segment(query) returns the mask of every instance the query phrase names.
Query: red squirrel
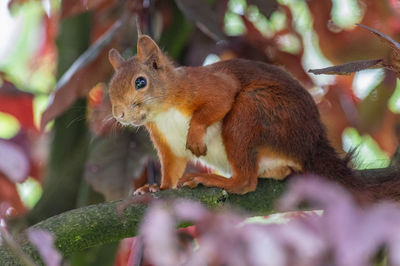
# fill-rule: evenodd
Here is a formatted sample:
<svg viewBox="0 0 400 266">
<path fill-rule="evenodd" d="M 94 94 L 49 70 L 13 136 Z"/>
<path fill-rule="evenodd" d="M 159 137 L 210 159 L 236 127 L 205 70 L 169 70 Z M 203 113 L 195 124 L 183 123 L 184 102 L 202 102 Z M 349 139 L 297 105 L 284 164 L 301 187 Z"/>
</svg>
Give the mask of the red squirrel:
<svg viewBox="0 0 400 266">
<path fill-rule="evenodd" d="M 362 182 L 352 177 L 352 171 L 345 160 L 341 159 L 329 143 L 324 126 L 321 122 L 319 112 L 311 95 L 293 78 L 282 68 L 261 62 L 239 59 L 221 61 L 207 66 L 189 67 L 176 67 L 149 36 L 139 35 L 136 55 L 126 61 L 115 48 L 109 51 L 109 60 L 115 70 L 115 74 L 109 84 L 109 93 L 112 105 L 113 116 L 123 125 L 145 126 L 149 132 L 160 159 L 162 176 L 160 188 L 156 185 L 147 185 L 136 190 L 136 194 L 184 186 L 194 187 L 199 184 L 222 188 L 231 193 L 245 194 L 256 189 L 258 177 L 282 179 L 293 173 L 312 173 L 337 180 L 351 188 L 362 186 Z M 188 160 L 198 160 L 210 167 L 216 169 L 218 173 L 193 173 L 183 174 Z"/>
</svg>

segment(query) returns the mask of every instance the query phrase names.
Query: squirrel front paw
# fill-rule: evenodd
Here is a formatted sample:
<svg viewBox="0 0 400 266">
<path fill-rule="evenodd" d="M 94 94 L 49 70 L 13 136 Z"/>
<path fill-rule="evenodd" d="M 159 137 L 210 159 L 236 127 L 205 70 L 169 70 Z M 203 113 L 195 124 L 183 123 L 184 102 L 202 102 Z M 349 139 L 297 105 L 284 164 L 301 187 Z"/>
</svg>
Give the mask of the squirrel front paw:
<svg viewBox="0 0 400 266">
<path fill-rule="evenodd" d="M 207 154 L 207 146 L 201 141 L 203 140 L 196 140 L 192 137 L 188 136 L 186 145 L 186 149 L 190 150 L 193 154 L 197 157 L 203 156 Z"/>
<path fill-rule="evenodd" d="M 191 143 L 188 141 L 186 145 L 186 149 L 190 150 L 193 154 L 197 157 L 203 156 L 207 154 L 207 146 L 205 144 L 201 143 Z"/>
<path fill-rule="evenodd" d="M 156 192 L 160 190 L 159 185 L 157 184 L 153 184 L 151 185 L 147 184 L 137 189 L 133 192 L 133 195 L 142 195 L 151 192 Z"/>
</svg>

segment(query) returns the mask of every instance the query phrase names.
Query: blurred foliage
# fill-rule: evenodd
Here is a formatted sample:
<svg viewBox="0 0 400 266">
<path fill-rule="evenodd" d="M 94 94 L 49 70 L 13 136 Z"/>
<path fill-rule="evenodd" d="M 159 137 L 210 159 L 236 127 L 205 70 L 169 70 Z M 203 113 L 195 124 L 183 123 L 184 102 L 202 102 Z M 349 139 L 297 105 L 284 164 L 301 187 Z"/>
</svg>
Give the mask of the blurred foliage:
<svg viewBox="0 0 400 266">
<path fill-rule="evenodd" d="M 18 192 L 22 201 L 27 208 L 32 209 L 36 204 L 40 198 L 42 193 L 42 188 L 40 183 L 36 180 L 32 178 L 28 178 L 26 181 L 20 184 L 16 184 Z"/>
<path fill-rule="evenodd" d="M 395 91 L 389 101 L 389 106 L 390 110 L 394 113 L 400 113 L 400 81 L 398 80 L 397 79 L 396 87 Z"/>
<path fill-rule="evenodd" d="M 333 265 L 399 265 L 400 231 L 398 227 L 400 220 L 400 210 L 398 205 L 383 202 L 370 206 L 359 206 L 347 191 L 336 184 L 315 177 L 306 176 L 292 180 L 288 189 L 278 203 L 279 208 L 282 212 L 279 218 L 268 216 L 262 222 L 245 220 L 245 217 L 226 209 L 214 213 L 197 202 L 182 199 L 168 202 L 160 200 L 156 202 L 149 208 L 141 228 L 141 238 L 133 240 L 142 242 L 142 252 L 136 245 L 131 248 L 132 254 L 142 253 L 144 257 L 143 263 L 157 266 L 172 265 L 262 265 L 289 266 L 308 265 L 312 266 Z M 320 209 L 324 211 L 285 212 L 299 209 L 299 204 L 309 202 L 312 209 Z M 179 224 L 190 222 L 195 225 L 184 229 L 176 230 Z"/>
<path fill-rule="evenodd" d="M 46 13 L 40 2 L 32 1 L 13 9 L 12 15 L 10 23 L 15 27 L 14 31 L 18 32 L 18 38 L 12 47 L 8 47 L 8 52 L 4 57 L 0 63 L 0 67 L 9 77 L 19 89 L 35 93 L 49 93 L 54 85 L 55 81 L 54 72 L 56 64 L 55 54 L 51 55 L 49 50 L 48 54 L 40 54 L 44 48 L 43 46 L 52 45 L 54 48 L 54 44 L 43 43 L 43 41 L 55 41 L 46 39 L 43 22 Z"/>
<path fill-rule="evenodd" d="M 7 139 L 9 139 L 13 137 L 17 134 L 20 129 L 20 126 L 18 120 L 13 116 L 6 113 L 2 113 L 1 111 L 0 116 L 0 121 L 2 121 L 2 125 L 5 125 L 0 128 L 0 138 Z"/>
<path fill-rule="evenodd" d="M 348 127 L 343 133 L 343 144 L 345 151 L 349 152 L 356 146 L 357 148 L 355 156 L 355 165 L 357 168 L 364 169 L 379 168 L 388 167 L 390 159 L 388 155 L 382 151 L 374 140 L 368 135 L 361 136 L 355 128 Z M 363 160 L 358 161 L 359 154 L 362 154 Z"/>
<path fill-rule="evenodd" d="M 0 200 L 9 202 L 17 214 L 25 213 L 34 206 L 43 191 L 40 207 L 52 214 L 98 200 L 92 188 L 111 198 L 126 196 L 129 190 L 156 173 L 149 166 L 153 156 L 147 150 L 138 152 L 130 157 L 144 159 L 133 162 L 106 152 L 131 143 L 125 136 L 135 135 L 135 131 L 123 132 L 112 118 L 110 104 L 105 86 L 113 73 L 107 59 L 108 50 L 113 46 L 127 56 L 135 55 L 136 29 L 136 15 L 144 33 L 150 34 L 179 65 L 201 65 L 236 57 L 259 60 L 283 66 L 307 88 L 316 100 L 333 146 L 338 150 L 348 151 L 357 148 L 355 163 L 357 168 L 385 167 L 398 145 L 400 102 L 400 84 L 393 71 L 370 69 L 361 71 L 352 76 L 318 76 L 307 73 L 308 69 L 339 65 L 357 60 L 390 59 L 394 70 L 398 63 L 391 56 L 391 48 L 384 45 L 368 31 L 355 26 L 356 22 L 364 24 L 394 39 L 398 39 L 400 32 L 400 5 L 394 0 L 272 0 L 268 1 L 256 0 L 152 0 L 148 1 L 62 0 L 35 1 L 31 0 L 11 0 L 0 3 L 0 21 L 5 44 L 0 47 L 0 138 L 13 144 L 22 155 L 22 161 L 30 166 L 22 184 L 15 185 L 12 177 L 0 174 Z M 124 178 L 92 174 L 90 178 L 91 188 L 84 178 L 96 164 L 102 163 L 101 167 L 123 167 Z M 42 124 L 55 119 L 45 131 L 39 131 L 40 117 L 48 105 L 53 109 Z M 140 141 L 149 146 L 149 138 L 140 136 Z M 115 181 L 112 187 L 119 191 L 107 191 L 107 185 Z M 69 73 L 62 82 L 56 83 L 65 72 Z M 116 30 L 107 36 L 114 24 Z M 54 197 L 47 197 L 50 190 Z M 13 158 L 4 158 L 10 163 Z M 91 261 L 87 258 L 80 261 Z"/>
</svg>

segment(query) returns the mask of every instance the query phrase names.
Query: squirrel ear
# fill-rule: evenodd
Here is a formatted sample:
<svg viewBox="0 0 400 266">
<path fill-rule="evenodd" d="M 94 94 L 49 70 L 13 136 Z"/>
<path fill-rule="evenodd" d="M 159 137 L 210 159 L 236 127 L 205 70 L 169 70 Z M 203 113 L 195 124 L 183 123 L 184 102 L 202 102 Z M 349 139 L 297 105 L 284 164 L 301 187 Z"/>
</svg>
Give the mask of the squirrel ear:
<svg viewBox="0 0 400 266">
<path fill-rule="evenodd" d="M 160 49 L 157 45 L 149 36 L 145 35 L 141 35 L 138 39 L 137 46 L 137 51 L 138 59 L 143 62 L 148 58 L 152 56 L 153 56 L 160 61 L 162 57 L 162 53 Z"/>
<path fill-rule="evenodd" d="M 109 52 L 109 56 L 108 54 L 109 60 L 115 71 L 116 70 L 117 70 L 125 60 L 124 59 L 121 55 L 116 49 L 112 48 Z"/>
</svg>

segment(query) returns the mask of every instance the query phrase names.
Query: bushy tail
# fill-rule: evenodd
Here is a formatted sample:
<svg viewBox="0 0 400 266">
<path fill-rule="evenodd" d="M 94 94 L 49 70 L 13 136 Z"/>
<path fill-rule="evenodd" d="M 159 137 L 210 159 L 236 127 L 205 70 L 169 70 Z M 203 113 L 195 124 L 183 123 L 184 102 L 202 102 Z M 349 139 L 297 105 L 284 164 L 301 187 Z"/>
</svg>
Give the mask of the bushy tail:
<svg viewBox="0 0 400 266">
<path fill-rule="evenodd" d="M 400 171 L 398 167 L 391 167 L 383 169 L 355 170 L 352 169 L 348 166 L 352 156 L 352 152 L 342 160 L 333 148 L 324 141 L 321 141 L 316 152 L 310 156 L 304 167 L 305 172 L 313 173 L 327 178 L 343 185 L 361 202 L 373 202 L 386 199 L 389 200 L 400 201 Z"/>
</svg>

